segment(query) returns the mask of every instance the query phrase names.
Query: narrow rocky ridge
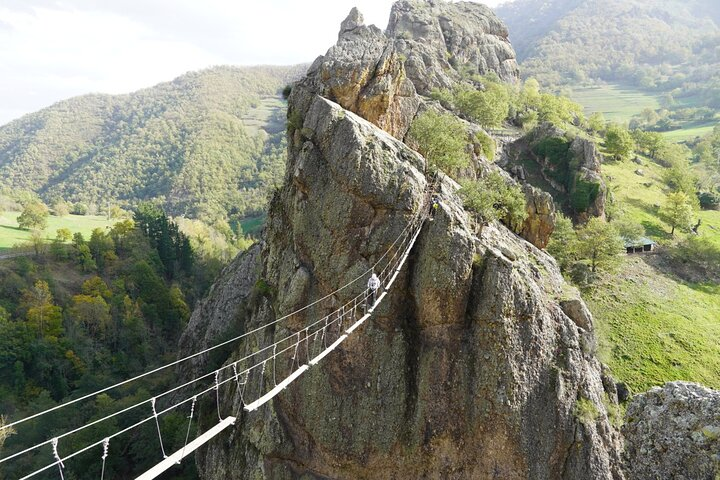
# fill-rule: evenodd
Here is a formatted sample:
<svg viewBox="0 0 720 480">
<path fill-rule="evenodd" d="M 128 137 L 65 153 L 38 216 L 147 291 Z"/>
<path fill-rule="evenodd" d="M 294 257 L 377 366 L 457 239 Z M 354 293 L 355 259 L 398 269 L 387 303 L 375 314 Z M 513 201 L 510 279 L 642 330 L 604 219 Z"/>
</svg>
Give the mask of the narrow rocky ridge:
<svg viewBox="0 0 720 480">
<path fill-rule="evenodd" d="M 463 210 L 455 182 L 444 176 L 439 191 L 442 206 L 432 222 L 426 223 L 405 269 L 375 316 L 333 353 L 260 411 L 241 415 L 233 431 L 197 454 L 200 475 L 205 479 L 386 478 L 620 479 L 620 438 L 609 422 L 605 404 L 617 402 L 613 381 L 603 377 L 601 365 L 595 357 L 592 319 L 576 291 L 565 284 L 553 258 L 498 223 L 481 227 Z M 316 60 L 305 78 L 294 85 L 289 99 L 288 158 L 284 184 L 272 200 L 262 244 L 235 260 L 194 313 L 180 344 L 184 353 L 196 350 L 238 331 L 247 331 L 326 294 L 371 266 L 403 229 L 420 204 L 426 185 L 425 160 L 401 141 L 416 112 L 426 100 L 416 94 L 443 80 L 438 69 L 432 82 L 406 69 L 411 57 L 398 42 L 421 44 L 426 31 L 441 29 L 444 48 L 423 53 L 425 66 L 442 65 L 452 48 L 459 67 L 488 69 L 512 80 L 514 56 L 505 50 L 506 30 L 489 9 L 476 4 L 402 1 L 395 4 L 387 34 L 365 25 L 355 9 L 343 23 L 337 44 Z M 296 319 L 236 348 L 218 361 L 230 362 L 249 351 L 302 328 L 304 318 Z M 238 392 L 227 390 L 221 407 L 241 412 Z M 598 416 L 588 420 L 577 414 L 578 403 L 592 403 Z M 360 292 L 362 284 L 336 295 L 338 305 Z M 206 405 L 201 416 L 204 429 L 212 425 L 213 406 Z M 193 367 L 197 373 L 218 359 L 202 358 Z"/>
</svg>

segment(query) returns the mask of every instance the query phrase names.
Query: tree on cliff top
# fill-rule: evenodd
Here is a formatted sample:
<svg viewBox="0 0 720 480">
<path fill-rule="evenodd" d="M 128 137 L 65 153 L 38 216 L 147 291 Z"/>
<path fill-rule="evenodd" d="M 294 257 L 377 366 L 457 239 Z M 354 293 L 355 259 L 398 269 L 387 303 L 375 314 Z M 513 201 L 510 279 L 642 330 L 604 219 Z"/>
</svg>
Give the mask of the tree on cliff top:
<svg viewBox="0 0 720 480">
<path fill-rule="evenodd" d="M 518 185 L 510 183 L 497 172 L 492 172 L 485 177 L 477 181 L 471 180 L 465 180 L 461 182 L 462 186 L 458 193 L 462 197 L 464 207 L 469 210 L 478 214 L 485 223 L 500 219 L 511 226 L 521 225 L 527 216 L 525 195 Z"/>
<path fill-rule="evenodd" d="M 431 169 L 439 169 L 448 173 L 469 166 L 469 157 L 466 151 L 466 146 L 468 142 L 468 135 L 463 124 L 452 115 L 428 110 L 413 121 L 409 134 L 418 152 L 426 158 Z"/>
</svg>

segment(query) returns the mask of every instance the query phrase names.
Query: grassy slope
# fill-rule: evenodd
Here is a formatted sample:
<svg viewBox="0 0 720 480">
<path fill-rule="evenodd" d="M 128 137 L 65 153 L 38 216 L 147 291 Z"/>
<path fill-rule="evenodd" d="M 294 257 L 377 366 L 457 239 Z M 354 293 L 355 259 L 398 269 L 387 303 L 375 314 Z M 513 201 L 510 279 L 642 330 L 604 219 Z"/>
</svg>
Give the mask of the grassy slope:
<svg viewBox="0 0 720 480">
<path fill-rule="evenodd" d="M 261 98 L 258 104 L 250 107 L 241 117 L 244 124 L 249 135 L 254 136 L 260 134 L 262 130 L 273 132 L 282 131 L 285 127 L 284 122 L 278 122 L 278 110 L 280 110 L 283 120 L 286 108 L 285 103 L 281 98 L 268 96 Z"/>
<path fill-rule="evenodd" d="M 573 88 L 571 98 L 585 107 L 586 115 L 596 112 L 601 112 L 609 120 L 622 123 L 627 122 L 635 115 L 646 108 L 656 109 L 660 107 L 659 99 L 655 96 L 636 89 L 613 85 L 601 85 L 603 86 L 581 87 Z"/>
<path fill-rule="evenodd" d="M 619 85 L 601 85 L 589 87 L 577 87 L 572 90 L 571 98 L 585 107 L 586 115 L 596 112 L 601 112 L 609 120 L 620 123 L 626 123 L 645 108 L 660 109 L 660 96 L 653 93 L 640 90 L 636 88 Z M 717 120 L 707 122 L 685 122 L 682 129 L 662 133 L 668 141 L 677 142 L 693 139 L 711 132 L 713 127 L 717 124 Z M 695 98 L 682 98 L 681 103 L 686 106 L 698 106 Z"/>
<path fill-rule="evenodd" d="M 667 381 L 680 379 L 700 382 L 715 388 L 720 388 L 720 286 L 685 283 L 668 274 L 661 249 L 658 255 L 628 257 L 617 273 L 609 274 L 583 295 L 596 319 L 600 345 L 600 359 L 610 366 L 617 379 L 627 382 L 636 393 Z M 669 235 L 670 229 L 655 206 L 664 204 L 665 192 L 661 181 L 662 167 L 647 161 L 641 166 L 631 162 L 603 165 L 603 172 L 610 180 L 615 196 L 624 206 L 625 216 L 644 226 L 648 236 L 666 246 L 675 240 Z M 704 221 L 699 233 L 720 246 L 720 211 L 704 211 L 699 214 Z M 639 168 L 645 172 L 644 177 L 633 173 Z"/>
<path fill-rule="evenodd" d="M 265 214 L 255 217 L 246 217 L 240 221 L 243 233 L 254 236 L 258 236 L 261 231 L 266 219 L 266 215 Z"/>
<path fill-rule="evenodd" d="M 64 228 L 69 228 L 73 233 L 77 232 L 81 232 L 87 240 L 94 228 L 104 228 L 114 224 L 117 220 L 108 220 L 103 216 L 85 216 L 69 215 L 65 217 L 49 217 L 46 232 L 48 239 L 54 238 L 57 229 Z M 18 212 L 6 212 L 0 216 L 0 253 L 4 250 L 28 241 L 30 237 L 30 232 L 25 230 L 20 230 L 17 225 L 16 219 L 19 214 Z"/>
<path fill-rule="evenodd" d="M 664 205 L 667 191 L 662 179 L 663 168 L 648 159 L 644 159 L 644 165 L 639 165 L 631 162 L 619 163 L 607 163 L 603 165 L 603 174 L 608 180 L 614 196 L 623 206 L 623 211 L 628 218 L 644 226 L 646 231 L 646 235 L 662 244 L 673 240 L 669 233 L 671 228 L 664 220 L 662 213 L 662 205 Z M 699 230 L 702 235 L 720 246 L 720 211 L 701 211 L 696 214 L 702 219 L 702 225 Z M 643 170 L 643 176 L 637 175 L 635 170 Z"/>
<path fill-rule="evenodd" d="M 662 273 L 653 266 L 654 258 L 637 256 L 628 258 L 618 273 L 606 276 L 593 290 L 583 295 L 595 316 L 599 342 L 600 360 L 609 365 L 615 377 L 629 385 L 635 393 L 672 380 L 696 381 L 714 388 L 720 388 L 720 286 L 684 284 Z"/>
<path fill-rule="evenodd" d="M 681 142 L 687 140 L 692 140 L 698 137 L 702 137 L 712 132 L 714 127 L 718 122 L 716 120 L 709 122 L 693 122 L 685 124 L 682 129 L 667 132 L 663 132 L 663 136 L 668 140 L 672 142 Z"/>
</svg>

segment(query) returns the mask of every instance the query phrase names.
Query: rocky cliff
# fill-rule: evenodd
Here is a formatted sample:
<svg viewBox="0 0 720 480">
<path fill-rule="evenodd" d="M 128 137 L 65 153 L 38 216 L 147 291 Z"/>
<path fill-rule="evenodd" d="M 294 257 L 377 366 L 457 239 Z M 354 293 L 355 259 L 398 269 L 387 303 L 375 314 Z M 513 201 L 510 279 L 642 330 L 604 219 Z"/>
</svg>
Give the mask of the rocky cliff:
<svg viewBox="0 0 720 480">
<path fill-rule="evenodd" d="M 498 223 L 481 228 L 462 207 L 455 182 L 444 176 L 438 190 L 441 206 L 433 221 L 425 223 L 409 260 L 387 298 L 372 319 L 315 368 L 257 412 L 243 413 L 237 390 L 224 391 L 221 408 L 242 411 L 234 430 L 218 439 L 196 456 L 203 479 L 388 479 L 407 478 L 598 479 L 621 478 L 618 435 L 609 423 L 605 405 L 617 401 L 612 382 L 604 380 L 594 350 L 592 319 L 575 291 L 565 285 L 553 258 Z M 411 121 L 416 100 L 412 91 L 425 88 L 399 63 L 395 37 L 409 17 L 422 19 L 421 25 L 440 25 L 447 45 L 471 43 L 459 58 L 478 60 L 481 55 L 490 69 L 506 76 L 512 62 L 493 63 L 497 52 L 488 55 L 460 29 L 452 36 L 448 26 L 467 17 L 485 28 L 503 31 L 497 19 L 486 8 L 467 3 L 397 2 L 387 35 L 363 24 L 355 10 L 342 25 L 337 45 L 314 63 L 306 78 L 294 85 L 289 100 L 288 158 L 284 184 L 272 200 L 262 245 L 235 260 L 194 314 L 180 344 L 185 352 L 196 349 L 234 332 L 252 329 L 334 290 L 375 263 L 419 208 L 427 185 L 424 159 L 400 140 Z M 211 361 L 231 362 L 256 347 L 301 330 L 311 315 L 293 319 L 217 358 L 200 360 L 194 367 L 201 372 Z M 362 284 L 332 297 L 336 306 L 358 294 Z M 202 427 L 211 426 L 213 405 L 203 407 Z M 589 418 L 580 412 L 589 404 L 596 414 Z M 260 394 L 260 386 L 245 393 L 254 399 Z M 445 54 L 427 61 L 440 64 Z"/>
<path fill-rule="evenodd" d="M 607 199 L 607 187 L 601 175 L 602 156 L 594 142 L 582 136 L 574 136 L 546 122 L 516 141 L 506 146 L 501 164 L 521 182 L 541 188 L 547 192 L 552 192 L 554 198 L 560 203 L 567 214 L 572 216 L 576 223 L 584 223 L 591 217 L 605 218 L 605 207 Z M 530 172 L 522 162 L 533 160 L 537 165 L 536 172 Z"/>
<path fill-rule="evenodd" d="M 493 72 L 506 81 L 516 81 L 520 73 L 514 51 L 508 39 L 508 29 L 489 8 L 474 2 L 449 3 L 439 0 L 404 0 L 395 3 L 391 11 L 387 32 L 394 40 L 395 49 L 405 57 L 405 70 L 420 94 L 427 95 L 435 88 L 452 88 L 461 75 L 484 74 Z"/>
<path fill-rule="evenodd" d="M 626 439 L 626 469 L 629 479 L 650 479 L 663 478 L 705 480 L 717 480 L 720 476 L 720 393 L 695 384 L 684 382 L 671 382 L 662 387 L 656 387 L 645 393 L 634 397 L 627 410 L 623 433 Z"/>
</svg>

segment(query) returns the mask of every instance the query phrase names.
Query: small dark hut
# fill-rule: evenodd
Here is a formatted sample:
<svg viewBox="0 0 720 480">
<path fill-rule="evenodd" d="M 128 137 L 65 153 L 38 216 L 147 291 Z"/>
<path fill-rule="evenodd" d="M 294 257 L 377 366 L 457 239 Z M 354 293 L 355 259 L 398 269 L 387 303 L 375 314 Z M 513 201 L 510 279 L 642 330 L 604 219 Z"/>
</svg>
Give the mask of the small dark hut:
<svg viewBox="0 0 720 480">
<path fill-rule="evenodd" d="M 641 237 L 632 241 L 625 240 L 625 246 L 627 254 L 640 253 L 645 253 L 654 251 L 657 247 L 657 243 L 652 240 L 645 237 Z"/>
</svg>

